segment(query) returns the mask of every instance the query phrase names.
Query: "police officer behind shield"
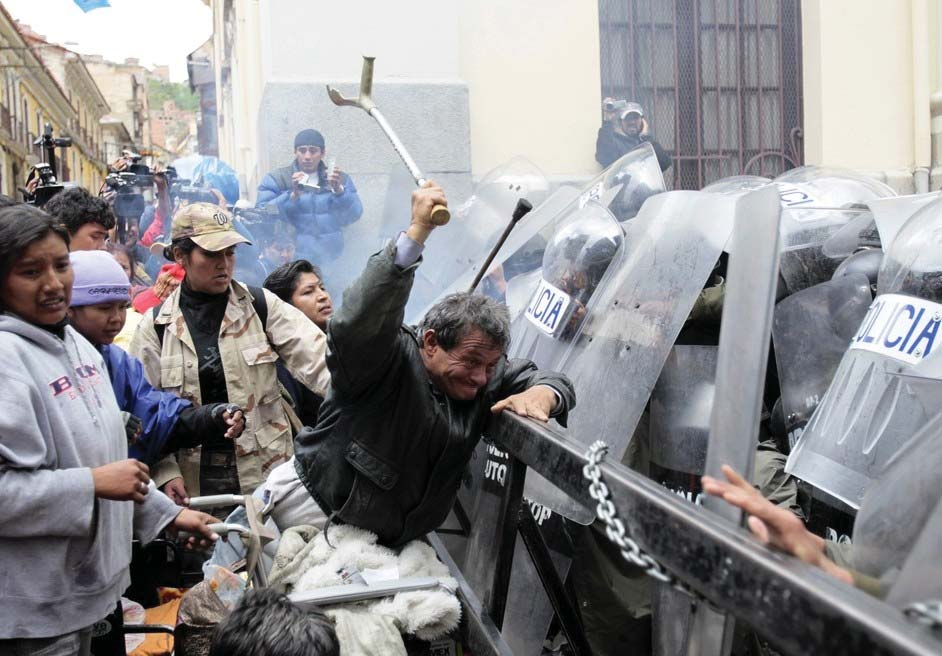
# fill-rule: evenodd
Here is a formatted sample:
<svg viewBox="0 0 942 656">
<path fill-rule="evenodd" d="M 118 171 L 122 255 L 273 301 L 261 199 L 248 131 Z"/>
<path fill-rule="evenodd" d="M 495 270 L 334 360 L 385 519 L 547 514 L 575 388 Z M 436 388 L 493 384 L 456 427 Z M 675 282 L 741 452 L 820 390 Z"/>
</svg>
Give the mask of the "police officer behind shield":
<svg viewBox="0 0 942 656">
<path fill-rule="evenodd" d="M 616 101 L 607 97 L 603 102 L 603 124 L 598 133 L 596 145 L 596 160 L 606 168 L 626 154 L 646 142 L 650 143 L 654 148 L 661 170 L 665 171 L 672 165 L 672 158 L 656 140 L 651 137 L 642 106 L 635 102 Z"/>
<path fill-rule="evenodd" d="M 315 129 L 306 129 L 298 133 L 294 140 L 295 159 L 290 165 L 269 172 L 259 185 L 256 207 L 274 209 L 280 217 L 291 222 L 298 231 L 297 252 L 320 266 L 338 258 L 344 249 L 342 229 L 361 218 L 363 207 L 352 179 L 335 166 L 330 166 L 325 162 L 326 148 L 323 135 Z"/>
</svg>

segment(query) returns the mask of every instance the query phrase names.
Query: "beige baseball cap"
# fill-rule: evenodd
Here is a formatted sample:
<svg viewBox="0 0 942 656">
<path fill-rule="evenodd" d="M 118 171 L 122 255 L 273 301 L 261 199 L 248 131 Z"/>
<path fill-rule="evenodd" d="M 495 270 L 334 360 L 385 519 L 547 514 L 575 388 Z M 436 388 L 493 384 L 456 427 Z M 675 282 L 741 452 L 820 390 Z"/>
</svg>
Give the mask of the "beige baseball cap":
<svg viewBox="0 0 942 656">
<path fill-rule="evenodd" d="M 202 249 L 213 252 L 221 251 L 238 244 L 243 243 L 252 243 L 235 229 L 229 212 L 217 205 L 201 202 L 181 206 L 173 217 L 171 232 L 171 240 L 175 241 L 179 239 L 190 238 Z"/>
</svg>

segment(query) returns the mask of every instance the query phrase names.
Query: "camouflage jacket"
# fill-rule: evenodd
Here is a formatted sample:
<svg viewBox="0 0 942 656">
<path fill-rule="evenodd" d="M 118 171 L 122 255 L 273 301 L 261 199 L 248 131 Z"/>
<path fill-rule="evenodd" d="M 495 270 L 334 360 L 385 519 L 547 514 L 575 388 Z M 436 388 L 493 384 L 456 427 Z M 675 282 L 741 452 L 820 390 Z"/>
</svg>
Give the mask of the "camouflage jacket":
<svg viewBox="0 0 942 656">
<path fill-rule="evenodd" d="M 219 346 L 230 401 L 245 408 L 246 428 L 236 442 L 237 467 L 242 493 L 250 493 L 266 478 L 269 471 L 289 458 L 293 454 L 292 431 L 293 412 L 283 396 L 277 378 L 276 362 L 281 359 L 294 378 L 320 396 L 326 393 L 330 378 L 325 362 L 326 335 L 297 309 L 265 290 L 268 313 L 267 324 L 264 328 L 252 305 L 252 295 L 242 283 L 233 282 L 230 287 L 229 300 L 220 329 Z M 130 353 L 143 362 L 146 376 L 155 387 L 176 393 L 198 405 L 201 401 L 197 354 L 179 304 L 179 288 L 168 297 L 155 318 L 152 312 L 144 316 L 131 342 Z M 199 495 L 200 448 L 182 450 L 156 464 L 151 473 L 157 486 L 182 475 L 190 496 Z M 166 324 L 162 346 L 158 341 L 155 324 Z"/>
</svg>

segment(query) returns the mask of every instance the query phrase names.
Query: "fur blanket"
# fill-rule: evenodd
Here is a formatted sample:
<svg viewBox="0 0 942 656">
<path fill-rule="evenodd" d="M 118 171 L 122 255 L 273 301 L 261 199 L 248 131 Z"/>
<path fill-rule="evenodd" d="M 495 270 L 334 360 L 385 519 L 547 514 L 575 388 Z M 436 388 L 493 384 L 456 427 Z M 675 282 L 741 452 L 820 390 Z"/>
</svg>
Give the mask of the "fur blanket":
<svg viewBox="0 0 942 656">
<path fill-rule="evenodd" d="M 377 544 L 377 536 L 369 531 L 347 525 L 333 525 L 329 529 L 330 545 L 325 539 L 323 533 L 310 526 L 295 527 L 287 530 L 282 536 L 269 577 L 271 586 L 286 592 L 301 592 L 343 583 L 339 570 L 354 568 L 361 572 L 365 570 L 398 568 L 400 578 L 425 576 L 438 578 L 451 589 L 457 589 L 457 584 L 431 547 L 420 541 L 409 542 L 399 552 Z M 457 627 L 461 616 L 461 607 L 455 595 L 442 588 L 431 590 L 403 592 L 391 597 L 349 604 L 326 610 L 335 619 L 343 653 L 405 653 L 405 649 L 394 652 L 383 650 L 370 652 L 344 648 L 343 627 L 357 625 L 357 633 L 365 634 L 363 621 L 372 616 L 377 623 L 372 629 L 386 639 L 389 627 L 393 627 L 400 633 L 413 634 L 420 639 L 430 641 L 443 637 Z"/>
</svg>

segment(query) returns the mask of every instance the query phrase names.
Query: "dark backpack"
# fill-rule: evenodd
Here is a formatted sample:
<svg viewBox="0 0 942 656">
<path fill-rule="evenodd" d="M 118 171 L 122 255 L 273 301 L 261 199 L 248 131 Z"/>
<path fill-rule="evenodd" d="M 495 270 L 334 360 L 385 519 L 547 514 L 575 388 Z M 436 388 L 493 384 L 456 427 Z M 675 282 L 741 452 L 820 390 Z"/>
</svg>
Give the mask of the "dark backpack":
<svg viewBox="0 0 942 656">
<path fill-rule="evenodd" d="M 246 286 L 252 296 L 252 306 L 262 323 L 263 329 L 267 329 L 268 309 L 267 301 L 262 288 L 251 286 Z M 166 324 L 157 324 L 156 320 L 163 306 L 163 302 L 153 308 L 154 328 L 158 338 L 158 342 L 162 347 L 166 328 Z"/>
</svg>

